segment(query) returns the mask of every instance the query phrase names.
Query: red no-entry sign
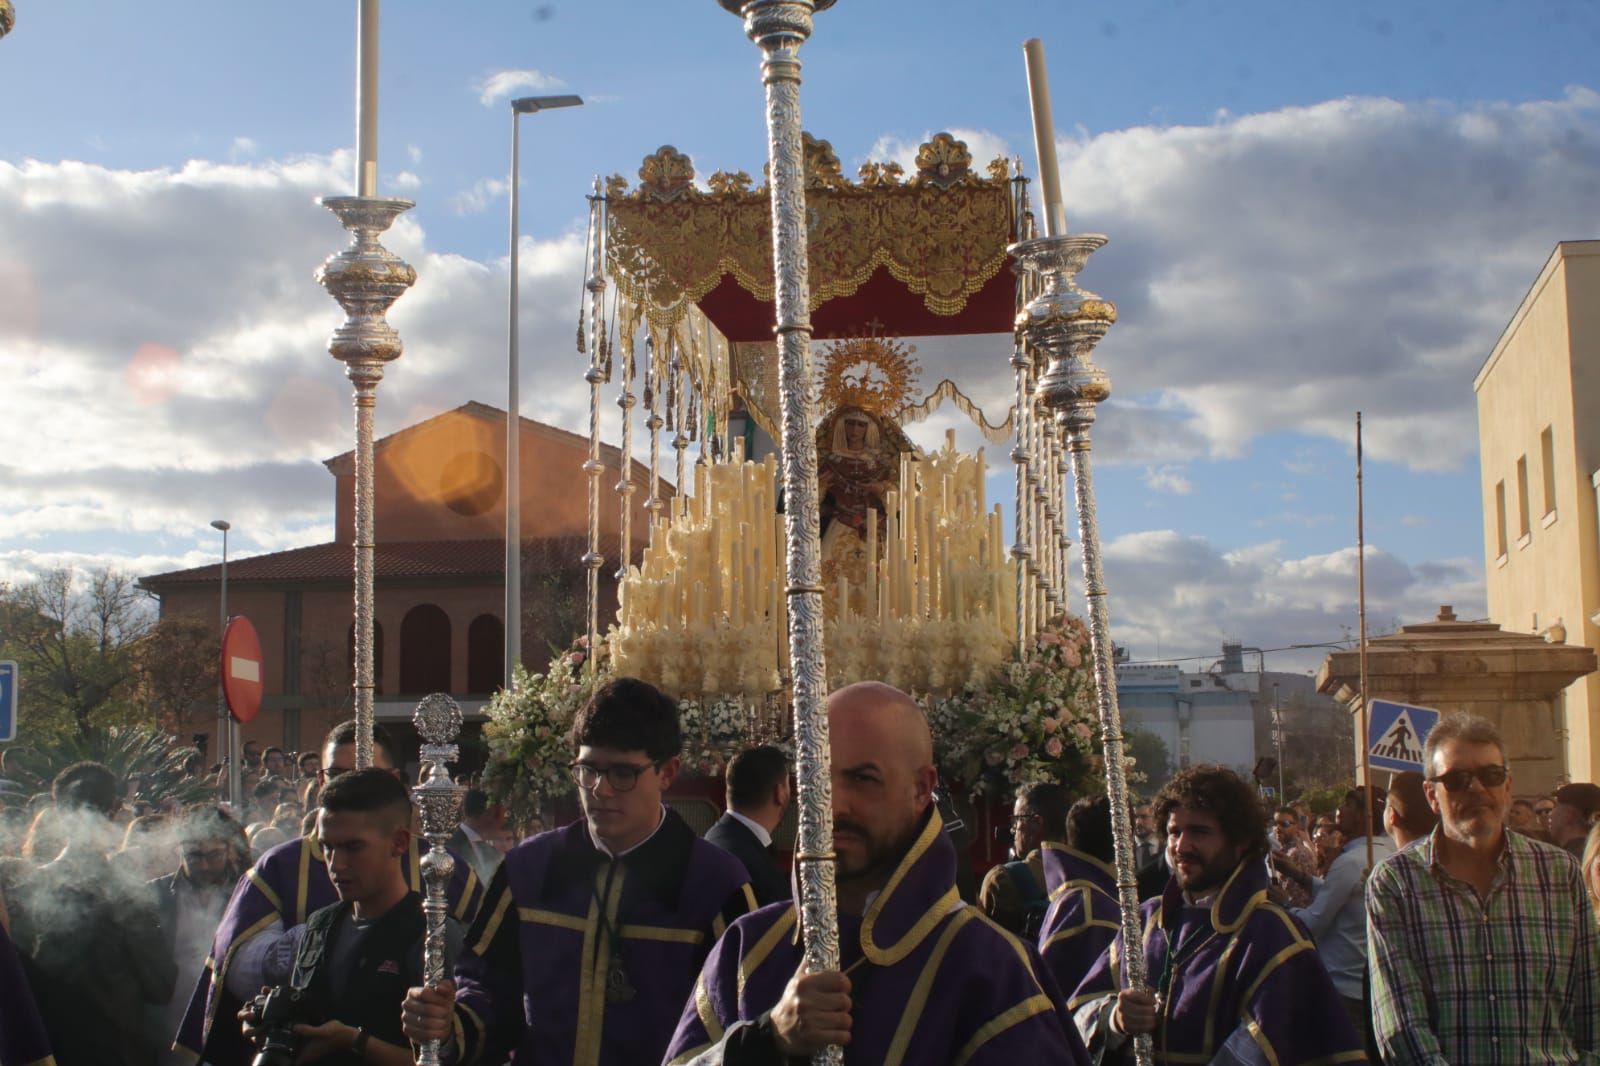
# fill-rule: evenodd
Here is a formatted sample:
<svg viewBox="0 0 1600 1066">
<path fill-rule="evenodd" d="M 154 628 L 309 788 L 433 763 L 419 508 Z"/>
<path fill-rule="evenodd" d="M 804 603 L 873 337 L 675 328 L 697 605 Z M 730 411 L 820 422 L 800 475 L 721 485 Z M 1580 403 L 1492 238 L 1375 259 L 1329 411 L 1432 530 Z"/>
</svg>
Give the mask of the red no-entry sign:
<svg viewBox="0 0 1600 1066">
<path fill-rule="evenodd" d="M 259 711 L 263 693 L 263 658 L 257 632 L 246 617 L 236 616 L 228 621 L 222 642 L 221 667 L 224 694 L 230 713 L 239 722 L 246 723 L 252 720 Z"/>
</svg>

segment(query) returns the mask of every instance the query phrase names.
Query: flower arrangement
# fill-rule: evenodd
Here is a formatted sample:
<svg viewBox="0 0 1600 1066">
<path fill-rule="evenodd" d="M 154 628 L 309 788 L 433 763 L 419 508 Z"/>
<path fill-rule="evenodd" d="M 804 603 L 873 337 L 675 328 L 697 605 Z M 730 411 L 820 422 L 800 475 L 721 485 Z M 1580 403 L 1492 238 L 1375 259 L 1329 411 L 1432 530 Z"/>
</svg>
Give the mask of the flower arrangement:
<svg viewBox="0 0 1600 1066">
<path fill-rule="evenodd" d="M 971 795 L 1011 792 L 1041 782 L 1057 782 L 1076 792 L 1098 787 L 1102 764 L 1097 736 L 1097 696 L 1092 673 L 1088 631 L 1080 619 L 1069 615 L 1055 617 L 1037 633 L 1030 655 L 1005 662 L 985 685 L 969 685 L 955 695 L 930 700 L 928 705 L 937 761 L 946 777 L 964 786 Z"/>
<path fill-rule="evenodd" d="M 751 713 L 739 697 L 721 696 L 698 699 L 685 699 L 678 703 L 684 751 L 683 756 L 685 770 L 707 776 L 720 776 L 734 755 L 752 744 Z"/>
<path fill-rule="evenodd" d="M 480 782 L 487 793 L 507 804 L 514 821 L 525 822 L 549 802 L 571 794 L 575 788 L 568 769 L 572 756 L 570 732 L 574 716 L 598 686 L 610 677 L 608 658 L 603 644 L 594 671 L 587 669 L 589 654 L 586 637 L 579 637 L 567 651 L 557 653 L 544 674 L 531 674 L 519 664 L 514 667 L 512 688 L 499 690 L 487 705 L 484 733 L 490 754 Z"/>
</svg>

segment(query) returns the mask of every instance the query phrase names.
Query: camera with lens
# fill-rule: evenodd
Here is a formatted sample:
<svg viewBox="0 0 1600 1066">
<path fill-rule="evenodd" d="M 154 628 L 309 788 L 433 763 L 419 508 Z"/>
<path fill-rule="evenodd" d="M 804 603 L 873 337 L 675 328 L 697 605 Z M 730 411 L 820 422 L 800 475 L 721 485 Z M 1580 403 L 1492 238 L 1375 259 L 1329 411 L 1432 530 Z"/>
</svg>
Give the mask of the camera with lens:
<svg viewBox="0 0 1600 1066">
<path fill-rule="evenodd" d="M 251 1066 L 294 1066 L 299 1047 L 299 1041 L 292 1031 L 297 1024 L 316 1024 L 320 1019 L 312 1017 L 311 1004 L 305 990 L 289 986 L 277 986 L 256 997 L 251 1003 L 257 1018 L 252 1036 L 259 1049 Z"/>
</svg>

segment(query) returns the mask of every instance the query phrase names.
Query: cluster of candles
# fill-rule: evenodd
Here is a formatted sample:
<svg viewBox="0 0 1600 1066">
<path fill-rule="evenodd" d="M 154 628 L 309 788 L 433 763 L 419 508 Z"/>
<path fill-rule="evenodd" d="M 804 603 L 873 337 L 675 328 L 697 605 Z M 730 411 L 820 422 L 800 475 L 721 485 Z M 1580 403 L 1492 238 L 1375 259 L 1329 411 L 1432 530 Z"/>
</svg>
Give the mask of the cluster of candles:
<svg viewBox="0 0 1600 1066">
<path fill-rule="evenodd" d="M 777 678 L 787 664 L 787 605 L 783 594 L 785 526 L 775 509 L 778 473 L 774 456 L 760 461 L 737 460 L 695 465 L 692 496 L 676 496 L 655 523 L 640 565 L 630 568 L 621 586 L 618 624 L 610 636 L 614 654 L 635 674 L 660 684 L 663 675 L 699 680 L 702 696 L 744 691 L 750 678 Z M 863 545 L 865 565 L 831 577 L 824 594 L 829 627 L 874 625 L 890 628 L 934 622 L 978 622 L 982 630 L 1012 639 L 1012 564 L 1004 548 L 1000 508 L 986 509 L 983 457 L 956 453 L 952 431 L 943 449 L 923 457 L 901 456 L 898 487 L 884 494 L 884 517 L 869 506 Z M 741 663 L 725 663 L 734 635 Z M 734 441 L 733 455 L 743 454 L 742 441 Z"/>
</svg>

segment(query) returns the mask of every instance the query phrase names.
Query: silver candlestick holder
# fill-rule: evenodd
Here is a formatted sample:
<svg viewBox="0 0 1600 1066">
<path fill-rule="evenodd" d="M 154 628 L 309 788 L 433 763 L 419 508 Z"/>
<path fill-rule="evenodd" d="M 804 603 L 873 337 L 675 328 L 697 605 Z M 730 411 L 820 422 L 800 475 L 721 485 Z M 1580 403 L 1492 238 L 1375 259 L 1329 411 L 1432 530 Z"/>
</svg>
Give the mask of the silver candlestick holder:
<svg viewBox="0 0 1600 1066">
<path fill-rule="evenodd" d="M 1110 802 L 1123 943 L 1123 972 L 1129 988 L 1143 990 L 1146 980 L 1136 878 L 1136 854 L 1130 815 L 1124 759 L 1125 745 L 1115 683 L 1114 664 L 1090 456 L 1090 432 L 1098 404 L 1110 395 L 1110 377 L 1092 363 L 1092 351 L 1116 320 L 1115 305 L 1079 287 L 1076 279 L 1090 255 L 1108 241 L 1102 234 L 1035 237 L 1012 246 L 1011 254 L 1039 280 L 1038 294 L 1020 311 L 1015 324 L 1034 352 L 1044 354 L 1048 362 L 1034 392 L 1064 433 L 1072 467 L 1090 636 L 1108 797 Z M 1135 1060 L 1143 1066 L 1152 1062 L 1150 1039 L 1144 1035 L 1134 1041 Z"/>
<path fill-rule="evenodd" d="M 446 978 L 446 925 L 448 914 L 447 891 L 456 862 L 444 845 L 457 828 L 466 788 L 452 782 L 447 765 L 456 761 L 460 752 L 455 740 L 463 723 L 462 711 L 450 696 L 437 693 L 425 697 L 414 710 L 413 723 L 421 737 L 419 782 L 411 791 L 420 814 L 423 835 L 431 847 L 419 862 L 425 887 L 423 906 L 426 926 L 423 967 L 425 985 L 432 987 Z M 417 1066 L 440 1066 L 440 1040 L 421 1044 L 416 1061 Z"/>
<path fill-rule="evenodd" d="M 374 720 L 374 559 L 375 525 L 374 428 L 377 385 L 383 376 L 385 365 L 399 357 L 404 349 L 398 332 L 384 319 L 388 308 L 416 282 L 416 270 L 381 245 L 378 238 L 400 214 L 415 205 L 409 200 L 353 196 L 325 198 L 320 202 L 337 216 L 353 238 L 349 247 L 328 259 L 317 272 L 317 279 L 339 303 L 348 317 L 329 339 L 329 352 L 344 363 L 352 385 L 355 416 L 354 628 L 355 662 L 354 699 L 357 769 L 373 766 L 372 739 Z"/>
</svg>

